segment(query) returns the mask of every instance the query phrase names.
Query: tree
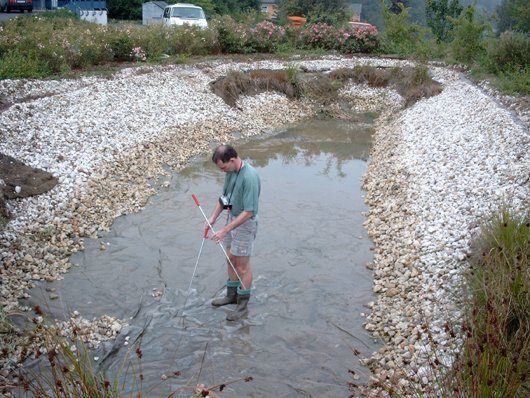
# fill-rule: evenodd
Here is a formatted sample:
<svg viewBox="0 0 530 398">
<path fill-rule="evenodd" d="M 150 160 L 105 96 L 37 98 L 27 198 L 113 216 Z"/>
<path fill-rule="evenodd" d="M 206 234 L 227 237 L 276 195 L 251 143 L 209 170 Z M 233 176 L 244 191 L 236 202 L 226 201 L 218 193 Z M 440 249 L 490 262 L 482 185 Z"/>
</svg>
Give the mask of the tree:
<svg viewBox="0 0 530 398">
<path fill-rule="evenodd" d="M 449 33 L 454 27 L 453 23 L 450 18 L 457 19 L 463 9 L 458 0 L 426 0 L 426 15 L 427 25 L 430 27 L 438 42 L 449 40 Z"/>
<path fill-rule="evenodd" d="M 384 0 L 380 0 L 383 19 L 384 21 L 384 29 L 382 35 L 382 46 L 385 52 L 389 53 L 393 53 L 401 55 L 409 55 L 414 53 L 417 49 L 421 42 L 421 28 L 418 24 L 411 23 L 409 14 L 410 8 L 405 8 L 403 4 L 399 4 L 401 11 L 396 14 L 390 11 L 384 2 Z"/>
<path fill-rule="evenodd" d="M 215 0 L 214 3 L 214 11 L 218 14 L 223 15 L 228 14 L 232 14 L 232 15 L 250 11 L 259 11 L 261 3 L 260 0 Z"/>
<path fill-rule="evenodd" d="M 366 21 L 377 26 L 380 30 L 383 26 L 383 20 L 379 1 L 369 0 L 358 0 L 362 5 L 361 20 Z"/>
<path fill-rule="evenodd" d="M 422 26 L 426 26 L 425 7 L 425 0 L 408 0 L 408 7 L 410 7 L 410 15 L 411 21 L 418 24 Z"/>
<path fill-rule="evenodd" d="M 530 8 L 528 5 L 528 0 L 504 0 L 497 9 L 498 18 L 498 23 L 497 28 L 500 33 L 507 30 L 515 30 L 527 33 L 530 33 Z"/>
<path fill-rule="evenodd" d="M 471 5 L 461 14 L 459 18 L 448 17 L 453 22 L 454 26 L 453 40 L 450 45 L 451 52 L 455 60 L 469 64 L 471 64 L 481 57 L 485 52 L 483 36 L 488 26 L 486 23 L 480 22 L 475 19 L 475 8 Z"/>
<path fill-rule="evenodd" d="M 351 15 L 348 10 L 348 2 L 345 0 L 280 0 L 278 5 L 279 11 L 282 16 L 296 15 L 301 16 L 305 16 L 311 22 L 323 22 L 334 25 L 342 23 L 347 21 Z"/>
<path fill-rule="evenodd" d="M 133 20 L 137 20 L 142 19 L 142 0 L 107 0 L 108 17 L 116 19 Z"/>
<path fill-rule="evenodd" d="M 392 13 L 397 14 L 401 13 L 402 9 L 399 5 L 400 4 L 401 4 L 406 8 L 410 7 L 409 6 L 409 1 L 407 0 L 391 0 L 390 3 L 389 9 Z"/>
</svg>

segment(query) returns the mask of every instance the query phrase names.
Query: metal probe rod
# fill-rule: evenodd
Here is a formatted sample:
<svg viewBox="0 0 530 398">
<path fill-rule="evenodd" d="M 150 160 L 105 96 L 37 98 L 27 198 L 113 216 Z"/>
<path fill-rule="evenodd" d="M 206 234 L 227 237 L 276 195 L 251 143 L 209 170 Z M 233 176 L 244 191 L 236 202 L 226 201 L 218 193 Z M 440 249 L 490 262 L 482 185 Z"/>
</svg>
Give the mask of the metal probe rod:
<svg viewBox="0 0 530 398">
<path fill-rule="evenodd" d="M 247 290 L 240 276 L 231 261 L 225 249 L 220 241 L 216 243 L 218 243 L 227 260 L 229 264 L 232 268 L 237 277 L 240 282 L 243 289 L 243 290 Z M 200 205 L 199 201 L 196 195 L 192 193 L 192 197 L 207 223 L 209 227 L 215 235 L 215 233 L 216 233 Z"/>
<path fill-rule="evenodd" d="M 193 280 L 195 276 L 199 261 L 207 235 L 208 232 L 206 228 L 205 228 L 203 237 L 198 255 L 190 282 L 187 293 L 185 301 L 183 307 L 184 310 L 185 308 L 190 294 L 193 281 Z"/>
</svg>

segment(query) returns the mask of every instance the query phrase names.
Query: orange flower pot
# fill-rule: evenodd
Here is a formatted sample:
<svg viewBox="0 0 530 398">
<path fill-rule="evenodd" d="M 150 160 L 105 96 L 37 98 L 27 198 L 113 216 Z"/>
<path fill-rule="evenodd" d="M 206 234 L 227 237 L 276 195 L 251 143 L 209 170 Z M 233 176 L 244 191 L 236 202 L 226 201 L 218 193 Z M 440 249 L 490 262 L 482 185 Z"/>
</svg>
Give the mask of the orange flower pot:
<svg viewBox="0 0 530 398">
<path fill-rule="evenodd" d="M 288 16 L 287 18 L 292 26 L 296 27 L 300 27 L 304 25 L 307 21 L 307 19 L 303 17 L 297 16 Z"/>
</svg>

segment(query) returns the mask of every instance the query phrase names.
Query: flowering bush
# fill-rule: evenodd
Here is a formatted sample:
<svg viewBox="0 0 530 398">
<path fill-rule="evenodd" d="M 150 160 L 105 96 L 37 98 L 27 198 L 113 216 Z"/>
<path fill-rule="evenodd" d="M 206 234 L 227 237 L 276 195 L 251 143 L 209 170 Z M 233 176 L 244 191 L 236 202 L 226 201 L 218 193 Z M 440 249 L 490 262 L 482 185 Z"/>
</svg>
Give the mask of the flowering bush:
<svg viewBox="0 0 530 398">
<path fill-rule="evenodd" d="M 313 49 L 318 48 L 328 50 L 333 50 L 339 48 L 338 35 L 338 30 L 332 26 L 324 23 L 316 23 L 318 24 L 309 25 L 300 31 L 300 39 L 302 46 Z"/>
<path fill-rule="evenodd" d="M 369 53 L 377 49 L 379 44 L 377 27 L 373 26 L 363 26 L 361 27 L 356 27 L 345 29 L 339 31 L 340 51 L 346 53 L 354 53 L 358 52 Z"/>
<path fill-rule="evenodd" d="M 138 62 L 143 61 L 144 63 L 147 59 L 145 52 L 143 51 L 141 47 L 134 47 L 131 52 L 130 54 L 131 58 L 132 58 Z"/>
<path fill-rule="evenodd" d="M 324 23 L 312 24 L 306 28 L 301 30 L 299 34 L 299 41 L 301 46 L 307 48 L 318 48 L 326 50 L 337 50 L 345 53 L 366 52 L 373 52 L 378 46 L 378 32 L 375 26 L 352 27 L 345 29 L 338 29 Z"/>
<path fill-rule="evenodd" d="M 269 21 L 263 21 L 256 24 L 256 25 L 251 31 L 251 35 L 249 39 L 246 43 L 248 47 L 252 47 L 257 52 L 271 53 L 276 50 L 279 44 L 283 42 L 286 32 L 284 27 L 276 25 Z"/>
<path fill-rule="evenodd" d="M 190 55 L 205 55 L 219 53 L 219 45 L 215 31 L 208 29 L 201 29 L 201 27 L 185 25 L 184 26 L 173 28 L 169 32 L 167 41 L 170 45 L 168 54 L 175 55 L 179 55 L 183 54 Z"/>
<path fill-rule="evenodd" d="M 114 61 L 127 61 L 131 59 L 131 50 L 134 46 L 132 38 L 129 35 L 117 32 L 116 31 L 116 35 L 110 39 L 110 46 L 113 56 Z"/>
<path fill-rule="evenodd" d="M 250 35 L 250 32 L 245 25 L 238 23 L 232 18 L 229 16 L 222 16 L 221 18 L 214 20 L 211 24 L 211 28 L 217 32 L 217 38 L 219 43 L 220 51 L 224 53 L 244 53 L 253 52 L 253 49 L 248 49 L 246 45 Z"/>
</svg>

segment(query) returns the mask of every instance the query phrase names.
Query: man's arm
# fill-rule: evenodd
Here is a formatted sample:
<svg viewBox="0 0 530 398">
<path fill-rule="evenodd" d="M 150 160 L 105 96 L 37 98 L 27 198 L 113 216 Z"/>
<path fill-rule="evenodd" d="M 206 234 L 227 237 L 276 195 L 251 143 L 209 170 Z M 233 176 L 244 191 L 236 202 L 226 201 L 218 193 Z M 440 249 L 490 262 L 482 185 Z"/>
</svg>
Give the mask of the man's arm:
<svg viewBox="0 0 530 398">
<path fill-rule="evenodd" d="M 208 217 L 208 222 L 213 226 L 215 223 L 218 217 L 221 213 L 223 209 L 222 208 L 220 203 L 218 202 L 217 202 L 209 218 Z M 206 222 L 205 228 L 208 229 L 210 228 Z"/>
</svg>

